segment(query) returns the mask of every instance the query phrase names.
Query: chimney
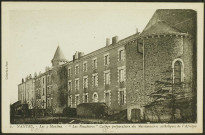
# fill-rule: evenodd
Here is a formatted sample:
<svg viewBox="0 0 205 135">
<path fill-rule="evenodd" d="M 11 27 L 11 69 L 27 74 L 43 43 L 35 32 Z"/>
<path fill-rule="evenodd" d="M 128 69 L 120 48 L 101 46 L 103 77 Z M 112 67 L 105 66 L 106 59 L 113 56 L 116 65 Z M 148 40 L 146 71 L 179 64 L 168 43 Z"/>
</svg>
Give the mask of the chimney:
<svg viewBox="0 0 205 135">
<path fill-rule="evenodd" d="M 110 45 L 110 39 L 108 38 L 106 38 L 106 46 Z"/>
<path fill-rule="evenodd" d="M 75 54 L 75 59 L 78 59 L 78 55 L 79 55 L 77 50 Z"/>
<path fill-rule="evenodd" d="M 136 28 L 136 33 L 140 33 L 138 31 L 138 28 Z"/>
<path fill-rule="evenodd" d="M 35 77 L 37 77 L 37 73 L 35 71 L 34 76 Z"/>
<path fill-rule="evenodd" d="M 73 55 L 73 62 L 75 59 L 75 55 Z"/>
<path fill-rule="evenodd" d="M 114 44 L 118 42 L 118 36 L 116 36 L 112 38 L 112 44 Z"/>
<path fill-rule="evenodd" d="M 83 52 L 79 52 L 79 56 L 78 57 L 80 58 L 85 55 L 84 54 Z"/>
</svg>

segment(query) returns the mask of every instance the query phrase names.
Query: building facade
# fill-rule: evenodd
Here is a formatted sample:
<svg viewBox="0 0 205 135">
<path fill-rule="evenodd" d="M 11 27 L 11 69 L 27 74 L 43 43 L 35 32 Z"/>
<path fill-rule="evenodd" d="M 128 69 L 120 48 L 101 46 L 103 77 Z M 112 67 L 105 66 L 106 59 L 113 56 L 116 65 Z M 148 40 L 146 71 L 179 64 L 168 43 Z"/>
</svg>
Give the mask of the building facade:
<svg viewBox="0 0 205 135">
<path fill-rule="evenodd" d="M 105 47 L 86 55 L 81 52 L 76 52 L 73 57 L 73 61 L 71 61 L 66 65 L 68 72 L 68 93 L 69 91 L 68 98 L 68 105 L 73 108 L 76 108 L 78 104 L 88 102 L 102 102 L 106 103 L 110 110 L 110 113 L 115 113 L 127 108 L 126 107 L 126 58 L 125 43 L 132 38 L 133 39 L 137 37 L 138 33 L 126 39 L 119 41 L 117 36 L 112 38 L 112 43 L 110 44 L 108 38 Z"/>
<path fill-rule="evenodd" d="M 183 91 L 185 91 L 185 96 L 193 95 L 196 91 L 196 12 L 192 10 L 157 10 L 141 34 L 139 32 L 119 41 L 117 36 L 113 37 L 110 44 L 110 39 L 106 39 L 106 46 L 88 54 L 77 52 L 73 55 L 73 59 L 69 61 L 66 60 L 59 46 L 56 51 L 52 60 L 52 67 L 47 67 L 45 72 L 39 75 L 35 75 L 31 82 L 27 80 L 22 82 L 18 87 L 19 94 L 18 96 L 21 103 L 26 103 L 31 104 L 33 99 L 37 108 L 46 109 L 54 113 L 62 113 L 63 109 L 66 107 L 76 108 L 80 103 L 103 102 L 109 107 L 109 113 L 113 114 L 127 109 L 127 119 L 131 120 L 136 114 L 135 110 L 137 109 L 139 114 L 140 119 L 143 119 L 146 105 L 153 101 L 152 100 L 149 95 L 157 89 L 156 82 L 161 82 L 165 78 L 170 80 L 171 84 L 183 83 Z M 170 85 L 165 88 L 171 92 L 172 88 Z M 35 90 L 34 94 L 32 90 Z"/>
<path fill-rule="evenodd" d="M 23 78 L 22 79 L 22 83 L 18 85 L 18 101 L 21 101 L 22 104 L 28 104 L 29 109 L 33 109 L 34 107 L 35 95 L 34 91 L 35 93 L 35 88 L 34 81 L 33 77 L 31 75 L 31 74 L 25 78 L 25 82 Z"/>
</svg>

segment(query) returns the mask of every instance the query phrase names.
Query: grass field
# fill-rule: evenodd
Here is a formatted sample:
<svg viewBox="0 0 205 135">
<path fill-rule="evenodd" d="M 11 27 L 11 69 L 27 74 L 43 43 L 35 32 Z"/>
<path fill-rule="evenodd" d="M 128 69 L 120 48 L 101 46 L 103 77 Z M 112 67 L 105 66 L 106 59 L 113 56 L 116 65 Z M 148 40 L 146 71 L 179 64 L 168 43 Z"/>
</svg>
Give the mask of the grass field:
<svg viewBox="0 0 205 135">
<path fill-rule="evenodd" d="M 127 121 L 122 121 L 106 119 L 100 119 L 84 118 L 78 118 L 62 117 L 50 117 L 47 116 L 43 117 L 38 117 L 34 118 L 36 117 L 28 118 L 29 117 L 25 118 L 21 117 L 17 118 L 16 116 L 16 118 L 12 118 L 11 120 L 11 124 L 108 124 L 127 123 Z"/>
</svg>

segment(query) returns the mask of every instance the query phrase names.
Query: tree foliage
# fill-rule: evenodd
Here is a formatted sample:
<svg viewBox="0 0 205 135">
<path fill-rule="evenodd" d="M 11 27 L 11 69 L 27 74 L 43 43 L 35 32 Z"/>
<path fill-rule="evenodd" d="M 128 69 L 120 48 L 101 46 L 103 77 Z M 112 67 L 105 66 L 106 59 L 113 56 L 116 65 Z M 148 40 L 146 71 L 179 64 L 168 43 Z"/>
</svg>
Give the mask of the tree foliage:
<svg viewBox="0 0 205 135">
<path fill-rule="evenodd" d="M 192 103 L 193 94 L 192 93 L 189 89 L 190 88 L 190 84 L 182 82 L 174 83 L 173 82 L 173 78 L 171 77 L 167 77 L 169 78 L 161 78 L 163 79 L 159 81 L 155 81 L 155 88 L 153 92 L 148 95 L 152 100 L 144 107 L 148 108 L 152 113 L 152 114 L 156 116 L 158 120 L 158 122 L 161 122 L 161 118 L 165 115 L 170 116 L 170 118 L 168 122 L 172 122 L 183 121 L 181 122 L 191 121 L 190 118 L 186 118 L 192 116 L 186 116 L 186 114 L 192 112 L 186 112 L 183 110 L 190 106 L 190 103 Z M 180 110 L 180 114 L 177 114 L 177 110 Z M 170 71 L 169 69 L 166 73 Z"/>
</svg>

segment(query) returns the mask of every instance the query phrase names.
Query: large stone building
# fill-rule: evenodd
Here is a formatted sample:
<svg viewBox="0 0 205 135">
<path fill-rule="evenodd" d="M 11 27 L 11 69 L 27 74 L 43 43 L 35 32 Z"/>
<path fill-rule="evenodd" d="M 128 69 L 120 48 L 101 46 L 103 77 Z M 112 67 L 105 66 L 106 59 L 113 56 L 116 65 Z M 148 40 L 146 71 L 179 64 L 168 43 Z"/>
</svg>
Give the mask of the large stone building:
<svg viewBox="0 0 205 135">
<path fill-rule="evenodd" d="M 157 10 L 145 28 L 141 33 L 137 32 L 137 33 L 121 40 L 116 36 L 112 38 L 112 42 L 110 44 L 110 39 L 106 39 L 106 46 L 88 54 L 77 52 L 73 55 L 73 60 L 69 61 L 66 60 L 59 46 L 58 47 L 52 60 L 52 67 L 46 68 L 46 72 L 35 76 L 31 78 L 33 86 L 30 91 L 35 90 L 33 97 L 29 94 L 27 94 L 26 83 L 28 81 L 23 81 L 19 86 L 19 99 L 24 103 L 33 103 L 29 100 L 35 99 L 36 106 L 43 109 L 50 109 L 56 113 L 62 113 L 63 109 L 66 107 L 76 108 L 78 104 L 82 103 L 99 102 L 103 102 L 107 104 L 110 113 L 116 113 L 121 111 L 127 109 L 127 116 L 128 120 L 137 121 L 132 119 L 136 117 L 143 119 L 146 105 L 153 101 L 152 100 L 149 95 L 155 91 L 157 81 L 161 81 L 165 78 L 170 79 L 172 84 L 179 83 L 183 83 L 183 90 L 186 92 L 185 97 L 196 92 L 196 12 L 192 10 Z M 172 90 L 172 86 L 168 86 L 167 89 Z"/>
</svg>

